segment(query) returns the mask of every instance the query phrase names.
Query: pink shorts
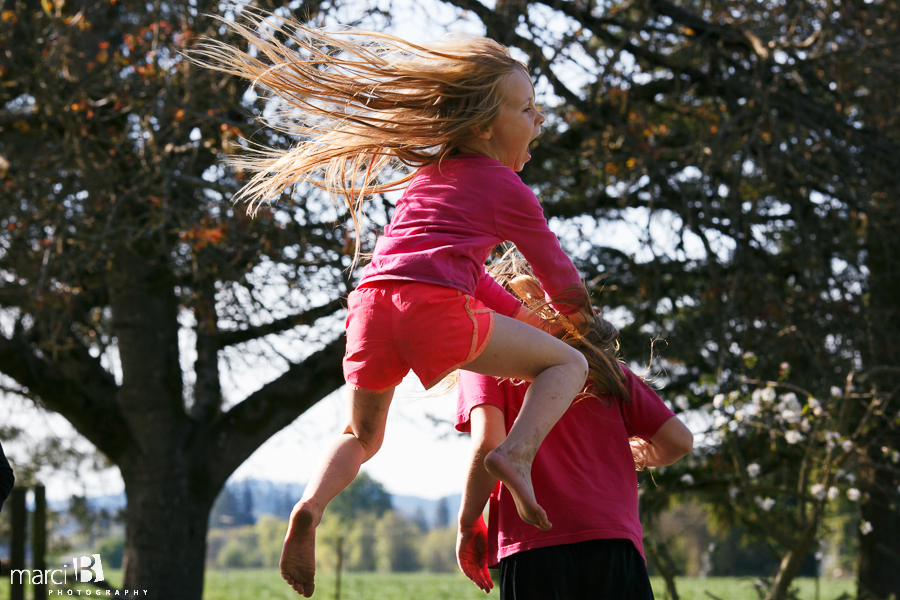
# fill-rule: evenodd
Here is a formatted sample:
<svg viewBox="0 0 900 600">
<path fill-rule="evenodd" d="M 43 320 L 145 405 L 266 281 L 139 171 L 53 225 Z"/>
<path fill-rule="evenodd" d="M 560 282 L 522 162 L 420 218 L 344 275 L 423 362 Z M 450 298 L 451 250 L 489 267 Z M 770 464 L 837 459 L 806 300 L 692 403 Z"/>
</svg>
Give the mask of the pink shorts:
<svg viewBox="0 0 900 600">
<path fill-rule="evenodd" d="M 494 312 L 474 298 L 456 289 L 438 285 L 404 280 L 380 280 L 362 285 L 348 296 L 349 313 L 346 322 L 347 348 L 343 363 L 344 377 L 350 385 L 370 390 L 383 391 L 397 385 L 412 368 L 426 389 L 438 383 L 448 374 L 475 359 L 485 348 L 492 334 L 494 323 Z"/>
</svg>

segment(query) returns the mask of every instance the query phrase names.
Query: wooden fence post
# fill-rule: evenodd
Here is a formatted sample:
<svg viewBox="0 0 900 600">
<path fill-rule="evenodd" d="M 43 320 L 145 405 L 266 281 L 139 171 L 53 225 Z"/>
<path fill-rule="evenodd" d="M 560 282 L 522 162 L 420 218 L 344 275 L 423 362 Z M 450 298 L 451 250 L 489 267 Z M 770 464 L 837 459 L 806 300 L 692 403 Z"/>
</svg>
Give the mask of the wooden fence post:
<svg viewBox="0 0 900 600">
<path fill-rule="evenodd" d="M 341 577 L 343 557 L 343 536 L 339 536 L 337 540 L 337 572 L 336 577 L 335 600 L 340 600 L 341 586 Z"/>
<path fill-rule="evenodd" d="M 26 507 L 26 489 L 22 487 L 14 487 L 10 496 L 11 521 L 10 574 L 14 570 L 25 570 L 25 563 L 26 520 L 27 516 Z M 10 591 L 10 600 L 24 600 L 24 582 L 22 573 L 20 571 L 18 581 L 11 576 Z"/>
<path fill-rule="evenodd" d="M 45 573 L 46 567 L 46 550 L 47 546 L 46 539 L 46 494 L 44 485 L 38 483 L 34 488 L 35 508 L 32 520 L 32 569 Z M 41 577 L 41 583 L 33 585 L 34 600 L 45 600 L 47 596 L 47 583 Z"/>
</svg>

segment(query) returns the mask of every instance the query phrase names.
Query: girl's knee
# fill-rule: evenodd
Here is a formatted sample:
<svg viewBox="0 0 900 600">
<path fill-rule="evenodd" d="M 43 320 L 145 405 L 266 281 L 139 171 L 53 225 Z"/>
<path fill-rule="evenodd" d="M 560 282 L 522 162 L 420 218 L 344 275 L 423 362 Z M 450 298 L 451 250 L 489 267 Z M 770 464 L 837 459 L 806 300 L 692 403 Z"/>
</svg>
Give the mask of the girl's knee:
<svg viewBox="0 0 900 600">
<path fill-rule="evenodd" d="M 568 364 L 573 371 L 574 375 L 579 378 L 582 382 L 586 381 L 589 373 L 589 364 L 585 356 L 580 352 L 573 349 Z"/>
<path fill-rule="evenodd" d="M 383 424 L 377 423 L 363 423 L 353 424 L 347 426 L 345 432 L 354 436 L 362 448 L 364 453 L 364 460 L 368 460 L 377 453 L 383 443 L 385 430 Z"/>
</svg>

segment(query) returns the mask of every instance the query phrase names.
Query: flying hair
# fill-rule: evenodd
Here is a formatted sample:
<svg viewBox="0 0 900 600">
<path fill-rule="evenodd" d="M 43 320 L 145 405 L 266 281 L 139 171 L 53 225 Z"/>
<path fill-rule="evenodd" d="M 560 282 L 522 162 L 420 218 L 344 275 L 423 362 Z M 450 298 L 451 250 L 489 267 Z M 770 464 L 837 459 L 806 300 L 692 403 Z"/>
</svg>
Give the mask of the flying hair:
<svg viewBox="0 0 900 600">
<path fill-rule="evenodd" d="M 276 198 L 294 185 L 306 182 L 329 193 L 336 203 L 344 205 L 353 219 L 356 241 L 353 266 L 360 260 L 360 211 L 366 196 L 405 188 L 418 168 L 438 162 L 489 126 L 497 115 L 503 102 L 502 83 L 517 70 L 528 71 L 505 47 L 488 38 L 460 34 L 439 42 L 411 43 L 393 35 L 352 29 L 334 31 L 305 27 L 295 20 L 244 6 L 239 22 L 221 21 L 256 48 L 255 55 L 218 40 L 206 38 L 191 54 L 192 59 L 203 66 L 250 80 L 254 86 L 278 98 L 284 106 L 276 119 L 269 119 L 269 126 L 298 140 L 289 150 L 254 146 L 230 160 L 233 167 L 255 173 L 234 199 L 247 202 L 252 215 L 263 202 Z M 399 169 L 403 174 L 399 179 L 385 180 Z"/>
</svg>

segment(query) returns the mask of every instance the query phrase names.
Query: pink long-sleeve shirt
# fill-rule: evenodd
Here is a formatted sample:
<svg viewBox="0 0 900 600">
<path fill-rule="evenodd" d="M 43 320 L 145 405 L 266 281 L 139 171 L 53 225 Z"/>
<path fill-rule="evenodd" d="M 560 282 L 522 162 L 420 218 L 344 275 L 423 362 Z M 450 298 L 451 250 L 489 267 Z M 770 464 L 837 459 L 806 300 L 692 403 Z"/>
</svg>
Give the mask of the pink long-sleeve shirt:
<svg viewBox="0 0 900 600">
<path fill-rule="evenodd" d="M 458 289 L 477 298 L 491 308 L 503 314 L 509 314 L 511 295 L 500 296 L 485 278 L 484 264 L 493 249 L 504 241 L 512 241 L 529 263 L 549 297 L 553 298 L 568 288 L 581 285 L 580 275 L 561 247 L 558 238 L 549 228 L 537 198 L 513 170 L 496 160 L 480 154 L 469 153 L 454 156 L 420 169 L 398 202 L 391 222 L 376 244 L 371 262 L 366 268 L 361 284 L 386 279 L 401 279 L 432 283 Z M 560 312 L 571 313 L 578 307 L 554 304 Z"/>
</svg>

